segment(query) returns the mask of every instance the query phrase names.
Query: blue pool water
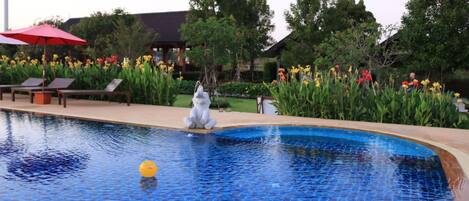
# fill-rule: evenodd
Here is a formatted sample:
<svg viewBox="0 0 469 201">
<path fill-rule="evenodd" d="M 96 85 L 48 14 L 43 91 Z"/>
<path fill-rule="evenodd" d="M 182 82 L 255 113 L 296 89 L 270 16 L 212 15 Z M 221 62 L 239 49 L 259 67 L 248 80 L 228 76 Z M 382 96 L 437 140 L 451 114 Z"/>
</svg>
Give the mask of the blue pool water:
<svg viewBox="0 0 469 201">
<path fill-rule="evenodd" d="M 263 127 L 229 129 L 205 136 L 173 131 L 66 119 L 47 116 L 39 117 L 24 113 L 0 112 L 0 200 L 187 200 L 453 200 L 452 194 L 437 156 L 433 151 L 425 147 L 402 139 L 362 132 L 323 128 L 267 126 Z M 154 160 L 160 168 L 156 179 L 141 179 L 138 170 L 139 163 L 147 159 Z"/>
</svg>

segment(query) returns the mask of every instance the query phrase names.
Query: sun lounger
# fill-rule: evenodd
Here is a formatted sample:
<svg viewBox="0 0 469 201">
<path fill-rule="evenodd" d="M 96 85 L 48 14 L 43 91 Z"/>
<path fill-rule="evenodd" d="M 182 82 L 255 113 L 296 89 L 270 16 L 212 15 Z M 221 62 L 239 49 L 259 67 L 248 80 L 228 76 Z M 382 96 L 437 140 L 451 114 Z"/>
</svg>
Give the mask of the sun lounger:
<svg viewBox="0 0 469 201">
<path fill-rule="evenodd" d="M 63 107 L 66 108 L 67 104 L 67 97 L 70 96 L 97 96 L 95 95 L 102 96 L 121 96 L 126 97 L 128 107 L 129 106 L 130 106 L 131 97 L 130 92 L 126 91 L 115 91 L 121 83 L 124 80 L 120 79 L 115 79 L 103 90 L 59 90 L 58 93 L 59 100 L 59 104 L 61 104 L 63 98 Z"/>
<path fill-rule="evenodd" d="M 26 87 L 12 88 L 12 101 L 15 101 L 15 94 L 18 93 L 25 93 L 29 94 L 30 98 L 30 102 L 33 103 L 33 100 L 34 92 L 41 91 L 43 90 L 48 92 L 53 91 L 51 92 L 56 92 L 61 89 L 67 89 L 74 81 L 74 79 L 66 78 L 56 78 L 47 86 L 43 88 L 44 87 Z"/>
<path fill-rule="evenodd" d="M 3 94 L 4 90 L 13 88 L 26 87 L 35 87 L 40 85 L 43 83 L 43 79 L 39 78 L 28 78 L 27 80 L 22 83 L 18 85 L 0 85 L 0 100 L 3 100 Z"/>
</svg>

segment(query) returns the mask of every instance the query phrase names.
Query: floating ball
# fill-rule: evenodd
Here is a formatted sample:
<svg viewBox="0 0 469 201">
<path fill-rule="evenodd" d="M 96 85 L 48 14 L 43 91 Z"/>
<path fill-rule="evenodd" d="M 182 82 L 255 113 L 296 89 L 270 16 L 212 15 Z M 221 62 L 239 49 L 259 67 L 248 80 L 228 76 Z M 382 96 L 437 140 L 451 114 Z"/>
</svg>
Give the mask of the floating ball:
<svg viewBox="0 0 469 201">
<path fill-rule="evenodd" d="M 154 162 L 150 160 L 146 160 L 141 163 L 139 169 L 141 176 L 147 178 L 154 177 L 156 174 L 158 170 L 158 168 Z"/>
</svg>

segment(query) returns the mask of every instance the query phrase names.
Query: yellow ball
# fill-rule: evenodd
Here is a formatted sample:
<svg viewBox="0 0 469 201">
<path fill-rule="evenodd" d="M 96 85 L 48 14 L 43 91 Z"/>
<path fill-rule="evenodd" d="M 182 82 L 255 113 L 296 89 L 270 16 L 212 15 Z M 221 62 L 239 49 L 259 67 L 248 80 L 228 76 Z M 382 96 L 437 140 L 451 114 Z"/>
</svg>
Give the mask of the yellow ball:
<svg viewBox="0 0 469 201">
<path fill-rule="evenodd" d="M 139 169 L 141 176 L 146 178 L 153 177 L 155 176 L 158 170 L 158 168 L 154 162 L 150 160 L 146 160 L 141 163 Z"/>
</svg>

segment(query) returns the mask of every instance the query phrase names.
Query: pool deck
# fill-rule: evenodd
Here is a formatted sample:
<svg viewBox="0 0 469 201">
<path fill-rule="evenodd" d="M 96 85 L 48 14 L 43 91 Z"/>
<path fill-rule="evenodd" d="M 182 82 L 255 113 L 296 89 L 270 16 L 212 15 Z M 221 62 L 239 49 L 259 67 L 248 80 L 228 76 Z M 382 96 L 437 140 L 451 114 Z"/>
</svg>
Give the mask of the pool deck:
<svg viewBox="0 0 469 201">
<path fill-rule="evenodd" d="M 435 128 L 390 124 L 348 121 L 328 120 L 308 118 L 253 114 L 254 113 L 224 112 L 212 111 L 211 116 L 218 122 L 217 129 L 255 125 L 301 125 L 327 127 L 362 130 L 375 132 L 383 134 L 396 136 L 419 142 L 436 150 L 440 157 L 450 185 L 453 189 L 456 200 L 469 200 L 469 182 L 467 175 L 469 175 L 469 130 L 455 129 Z M 187 131 L 184 127 L 182 119 L 188 115 L 191 109 L 183 108 L 133 104 L 129 107 L 124 104 L 114 103 L 103 101 L 78 100 L 74 99 L 68 100 L 67 108 L 57 105 L 57 99 L 53 99 L 52 105 L 40 105 L 30 104 L 27 96 L 18 95 L 16 102 L 12 102 L 9 94 L 4 94 L 4 99 L 0 103 L 0 109 L 28 112 L 40 114 L 56 115 L 66 117 L 143 126 L 157 127 Z M 192 130 L 188 132 L 206 134 L 210 132 L 201 130 Z"/>
</svg>

